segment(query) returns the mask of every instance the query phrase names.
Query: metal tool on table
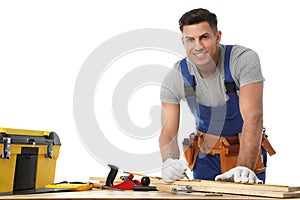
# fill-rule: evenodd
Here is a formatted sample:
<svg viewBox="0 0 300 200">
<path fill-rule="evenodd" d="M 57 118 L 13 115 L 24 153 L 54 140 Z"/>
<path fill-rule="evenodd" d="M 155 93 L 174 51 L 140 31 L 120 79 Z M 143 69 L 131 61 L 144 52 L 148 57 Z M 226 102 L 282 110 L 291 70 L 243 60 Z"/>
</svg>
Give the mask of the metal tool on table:
<svg viewBox="0 0 300 200">
<path fill-rule="evenodd" d="M 179 193 L 177 192 L 191 193 L 192 191 L 192 187 L 188 185 L 184 187 L 171 187 L 167 186 L 165 187 L 161 185 L 159 186 L 157 186 L 157 188 L 159 191 L 163 191 L 171 193 Z"/>
<path fill-rule="evenodd" d="M 113 184 L 119 169 L 117 166 L 112 165 L 108 165 L 111 169 L 106 180 L 106 185 L 102 186 L 102 189 L 119 190 L 124 190 L 145 191 L 158 191 L 167 192 L 173 194 L 181 193 L 182 194 L 189 194 L 201 196 L 222 196 L 222 194 L 216 193 L 206 193 L 201 191 L 195 190 L 193 190 L 192 186 L 189 185 L 185 186 L 180 186 L 168 185 L 160 184 L 156 186 L 150 186 L 150 180 L 151 176 L 147 176 L 143 174 L 125 172 L 130 174 L 127 176 L 122 176 L 120 177 L 123 182 L 119 183 L 116 185 Z M 140 175 L 138 176 L 143 176 L 141 180 L 141 182 L 133 179 L 133 174 Z M 161 180 L 160 176 L 159 178 L 155 177 L 153 178 Z M 190 182 L 191 180 L 187 177 Z"/>
<path fill-rule="evenodd" d="M 173 194 L 190 194 L 200 196 L 222 196 L 222 194 L 218 193 L 206 193 L 201 191 L 195 190 L 193 190 L 192 186 L 188 185 L 183 187 L 181 186 L 175 187 L 177 186 L 167 185 L 157 185 L 156 187 L 158 191 L 161 191 Z"/>
<path fill-rule="evenodd" d="M 109 189 L 126 190 L 145 191 L 152 191 L 157 189 L 149 185 L 150 183 L 150 178 L 146 176 L 143 176 L 141 180 L 141 181 L 134 179 L 134 175 L 131 173 L 127 176 L 122 176 L 120 177 L 123 182 L 120 183 L 116 185 L 113 183 L 115 179 L 119 169 L 117 166 L 111 165 L 109 164 L 110 169 L 111 169 L 106 180 L 106 184 L 101 188 L 105 189 Z"/>
</svg>

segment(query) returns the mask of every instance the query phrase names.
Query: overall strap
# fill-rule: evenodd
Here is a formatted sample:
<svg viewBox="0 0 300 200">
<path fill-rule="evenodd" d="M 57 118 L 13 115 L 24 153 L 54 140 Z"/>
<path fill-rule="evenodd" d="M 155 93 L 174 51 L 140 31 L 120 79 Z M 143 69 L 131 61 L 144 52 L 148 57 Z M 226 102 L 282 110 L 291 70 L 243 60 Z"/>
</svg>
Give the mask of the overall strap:
<svg viewBox="0 0 300 200">
<path fill-rule="evenodd" d="M 189 107 L 191 111 L 195 117 L 196 121 L 200 118 L 200 113 L 198 104 L 196 100 L 196 96 L 195 91 L 196 81 L 194 76 L 190 74 L 189 69 L 188 71 L 188 66 L 186 58 L 185 58 L 181 60 L 180 65 L 181 71 L 184 81 L 184 90 L 186 99 Z"/>
<path fill-rule="evenodd" d="M 181 72 L 183 76 L 184 82 L 185 95 L 186 97 L 191 96 L 195 96 L 195 91 L 196 81 L 194 76 L 190 74 L 189 69 L 188 71 L 188 66 L 186 58 L 185 58 L 181 60 L 180 64 Z"/>
<path fill-rule="evenodd" d="M 231 52 L 233 45 L 226 45 L 225 52 L 224 65 L 224 69 L 225 85 L 227 93 L 237 93 L 235 92 L 239 89 L 238 88 L 235 83 L 232 77 L 230 70 L 230 58 Z"/>
</svg>

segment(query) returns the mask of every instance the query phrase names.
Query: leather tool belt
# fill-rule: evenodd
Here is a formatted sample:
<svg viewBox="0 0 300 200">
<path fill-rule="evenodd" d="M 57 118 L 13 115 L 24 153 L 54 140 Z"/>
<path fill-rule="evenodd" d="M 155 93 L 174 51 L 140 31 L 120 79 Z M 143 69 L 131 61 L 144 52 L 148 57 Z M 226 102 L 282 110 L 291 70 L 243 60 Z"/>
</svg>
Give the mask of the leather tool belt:
<svg viewBox="0 0 300 200">
<path fill-rule="evenodd" d="M 220 156 L 220 161 L 221 169 L 222 173 L 223 173 L 235 167 L 237 162 L 239 151 L 240 144 L 239 141 L 239 136 L 218 136 L 210 134 L 205 133 L 197 130 L 197 133 L 192 133 L 189 138 L 184 138 L 183 145 L 184 155 L 187 161 L 189 168 L 192 170 L 194 167 L 199 151 L 204 154 L 208 154 L 212 155 L 219 154 Z M 257 174 L 264 172 L 266 168 L 263 163 L 262 154 L 262 147 L 266 150 L 270 156 L 274 155 L 276 153 L 269 141 L 266 134 L 264 128 L 260 151 L 257 160 L 254 172 Z"/>
</svg>

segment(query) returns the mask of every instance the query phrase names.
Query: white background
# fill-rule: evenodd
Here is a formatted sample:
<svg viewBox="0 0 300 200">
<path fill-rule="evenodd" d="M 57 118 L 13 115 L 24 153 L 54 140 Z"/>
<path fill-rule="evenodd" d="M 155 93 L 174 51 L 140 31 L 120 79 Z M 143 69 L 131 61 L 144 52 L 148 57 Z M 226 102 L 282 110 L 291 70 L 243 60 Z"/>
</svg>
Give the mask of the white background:
<svg viewBox="0 0 300 200">
<path fill-rule="evenodd" d="M 91 52 L 105 41 L 116 35 L 128 31 L 141 28 L 160 28 L 178 31 L 178 20 L 183 13 L 193 8 L 204 7 L 217 14 L 219 21 L 219 29 L 223 32 L 222 43 L 227 44 L 239 44 L 252 48 L 259 53 L 265 78 L 264 109 L 264 120 L 270 140 L 277 151 L 276 155 L 269 158 L 267 183 L 276 184 L 300 185 L 299 165 L 298 158 L 300 137 L 299 132 L 299 114 L 300 110 L 298 90 L 299 80 L 299 40 L 300 30 L 298 20 L 300 16 L 297 1 L 260 1 L 256 0 L 242 1 L 214 1 L 188 0 L 184 1 L 164 0 L 154 0 L 148 1 L 132 0 L 89 1 L 40 1 L 27 1 L 0 1 L 0 86 L 1 90 L 0 111 L 0 127 L 10 127 L 27 129 L 50 130 L 58 133 L 62 143 L 60 154 L 57 164 L 56 181 L 86 181 L 91 176 L 107 176 L 108 168 L 97 162 L 85 149 L 79 139 L 73 117 L 73 93 L 75 81 L 82 64 Z M 133 103 L 130 108 L 131 118 L 148 119 L 140 112 L 135 113 Z M 150 95 L 155 104 L 159 103 L 159 89 L 152 89 Z M 170 68 L 176 59 L 172 57 L 169 61 Z M 138 103 L 138 94 L 133 100 Z M 112 113 L 101 113 L 109 117 Z M 166 59 L 161 61 L 166 65 Z"/>
</svg>

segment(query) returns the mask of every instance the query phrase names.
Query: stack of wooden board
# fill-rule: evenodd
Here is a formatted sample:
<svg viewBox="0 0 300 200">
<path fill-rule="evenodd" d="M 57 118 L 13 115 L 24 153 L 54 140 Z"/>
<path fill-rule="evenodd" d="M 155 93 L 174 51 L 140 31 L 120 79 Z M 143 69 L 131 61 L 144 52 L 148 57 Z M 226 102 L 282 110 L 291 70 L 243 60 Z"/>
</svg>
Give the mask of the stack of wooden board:
<svg viewBox="0 0 300 200">
<path fill-rule="evenodd" d="M 206 192 L 213 192 L 231 194 L 247 195 L 254 196 L 272 197 L 279 198 L 287 198 L 300 197 L 300 187 L 295 187 L 279 185 L 261 184 L 249 184 L 237 183 L 227 182 L 211 181 L 207 181 L 201 180 L 203 181 L 177 181 L 171 184 L 177 186 L 183 186 L 188 185 L 192 186 L 193 190 L 197 191 Z M 162 184 L 166 184 L 161 181 L 153 180 L 151 184 L 157 185 Z"/>
<path fill-rule="evenodd" d="M 188 186 L 186 185 L 192 186 L 194 191 L 205 192 L 209 192 L 229 194 L 245 195 L 254 196 L 266 197 L 283 198 L 293 198 L 300 197 L 300 187 L 290 186 L 279 185 L 263 184 L 251 184 L 227 182 L 212 181 L 198 180 L 188 181 L 186 180 L 176 181 L 170 184 L 163 181 L 155 179 L 151 179 L 151 185 L 155 186 L 164 185 L 168 185 L 175 188 L 177 187 Z M 99 180 L 101 183 L 105 183 L 106 178 L 92 177 L 89 179 L 93 181 Z M 123 181 L 120 179 L 115 179 L 114 184 L 117 184 Z"/>
</svg>

